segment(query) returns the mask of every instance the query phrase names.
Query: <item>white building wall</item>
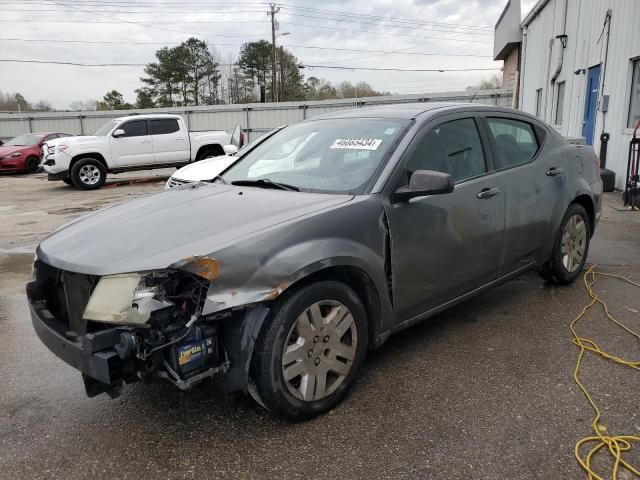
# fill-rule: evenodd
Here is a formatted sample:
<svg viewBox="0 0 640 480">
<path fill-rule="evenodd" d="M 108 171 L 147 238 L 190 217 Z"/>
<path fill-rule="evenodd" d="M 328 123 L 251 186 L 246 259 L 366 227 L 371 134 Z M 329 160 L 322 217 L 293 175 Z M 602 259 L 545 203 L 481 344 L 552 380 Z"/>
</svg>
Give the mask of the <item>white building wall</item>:
<svg viewBox="0 0 640 480">
<path fill-rule="evenodd" d="M 550 80 L 556 68 L 561 44 L 555 37 L 562 34 L 564 0 L 549 0 L 535 18 L 528 23 L 525 18 L 523 45 L 520 108 L 535 114 L 537 89 L 543 88 L 541 118 L 553 125 L 565 136 L 582 136 L 582 125 L 584 114 L 587 73 L 575 75 L 576 71 L 602 64 L 600 90 L 594 133 L 594 147 L 597 153 L 600 147 L 599 137 L 604 128 L 611 135 L 608 151 L 607 167 L 616 172 L 616 186 L 622 188 L 625 181 L 628 147 L 633 130 L 626 127 L 631 94 L 632 60 L 640 56 L 640 0 L 568 0 L 566 31 L 567 41 L 561 72 L 556 80 L 556 84 L 565 80 L 564 115 L 562 125 L 555 125 L 556 87 Z M 608 8 L 612 10 L 610 43 L 606 74 L 603 84 L 606 32 L 600 37 Z M 608 113 L 600 111 L 602 95 L 610 95 Z"/>
</svg>

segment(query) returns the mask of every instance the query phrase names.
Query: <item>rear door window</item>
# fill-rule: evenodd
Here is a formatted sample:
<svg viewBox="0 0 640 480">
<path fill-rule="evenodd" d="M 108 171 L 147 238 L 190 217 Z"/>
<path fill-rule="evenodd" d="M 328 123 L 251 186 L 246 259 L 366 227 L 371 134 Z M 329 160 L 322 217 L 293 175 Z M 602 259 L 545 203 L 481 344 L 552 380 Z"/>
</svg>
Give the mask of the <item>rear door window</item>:
<svg viewBox="0 0 640 480">
<path fill-rule="evenodd" d="M 180 130 L 178 120 L 176 119 L 159 119 L 155 120 L 151 120 L 151 131 L 152 135 L 158 135 L 169 134 L 177 132 Z"/>
<path fill-rule="evenodd" d="M 528 163 L 534 158 L 539 148 L 539 143 L 535 134 L 533 126 L 527 122 L 506 118 L 489 117 L 487 120 L 491 134 L 493 138 L 496 152 L 496 162 L 499 169 L 509 168 Z"/>
<path fill-rule="evenodd" d="M 127 137 L 144 136 L 148 134 L 147 125 L 147 120 L 139 120 L 135 121 L 132 121 L 125 124 L 118 128 L 124 129 L 125 133 L 122 137 Z"/>
</svg>

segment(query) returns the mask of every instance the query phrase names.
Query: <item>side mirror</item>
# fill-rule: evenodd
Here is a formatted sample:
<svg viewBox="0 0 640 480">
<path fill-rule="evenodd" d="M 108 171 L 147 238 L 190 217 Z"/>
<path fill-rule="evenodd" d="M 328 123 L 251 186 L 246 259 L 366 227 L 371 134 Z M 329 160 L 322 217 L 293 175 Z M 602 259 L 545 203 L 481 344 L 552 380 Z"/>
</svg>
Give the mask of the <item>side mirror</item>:
<svg viewBox="0 0 640 480">
<path fill-rule="evenodd" d="M 233 155 L 238 152 L 238 147 L 234 145 L 224 145 L 223 148 L 225 155 L 229 155 L 229 156 Z"/>
<path fill-rule="evenodd" d="M 122 129 L 117 129 L 113 132 L 112 136 L 116 138 L 117 138 L 121 137 L 125 135 L 125 131 Z"/>
<path fill-rule="evenodd" d="M 427 170 L 416 170 L 411 177 L 408 186 L 399 187 L 393 194 L 390 202 L 395 203 L 408 200 L 415 197 L 451 193 L 454 189 L 454 184 L 450 175 L 445 173 Z"/>
</svg>

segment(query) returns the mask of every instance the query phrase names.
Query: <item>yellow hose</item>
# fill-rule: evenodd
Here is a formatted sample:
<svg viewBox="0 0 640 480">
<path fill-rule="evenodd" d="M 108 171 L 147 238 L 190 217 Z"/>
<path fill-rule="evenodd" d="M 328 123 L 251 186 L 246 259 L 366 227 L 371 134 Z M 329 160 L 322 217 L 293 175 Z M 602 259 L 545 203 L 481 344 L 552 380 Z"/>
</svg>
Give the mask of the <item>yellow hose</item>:
<svg viewBox="0 0 640 480">
<path fill-rule="evenodd" d="M 576 330 L 576 325 L 593 305 L 600 304 L 607 318 L 612 322 L 640 341 L 640 335 L 629 328 L 613 317 L 609 311 L 607 305 L 593 290 L 598 275 L 614 278 L 640 288 L 640 284 L 622 276 L 595 271 L 593 265 L 585 273 L 583 278 L 585 287 L 592 300 L 571 323 L 570 328 L 573 338 L 573 342 L 580 350 L 574 372 L 574 380 L 589 402 L 595 413 L 592 425 L 595 435 L 584 437 L 577 442 L 575 448 L 575 455 L 578 461 L 587 474 L 589 480 L 604 480 L 604 478 L 596 473 L 592 466 L 592 461 L 595 455 L 606 447 L 613 459 L 612 479 L 617 480 L 620 464 L 640 478 L 640 468 L 632 465 L 623 458 L 623 454 L 631 450 L 634 442 L 640 442 L 640 437 L 632 435 L 613 436 L 605 435 L 606 427 L 600 423 L 601 413 L 598 407 L 580 380 L 579 376 L 582 359 L 587 351 L 594 353 L 607 360 L 640 371 L 640 361 L 631 361 L 620 358 L 604 351 L 592 340 L 579 336 Z M 585 446 L 589 449 L 586 455 L 580 451 Z"/>
</svg>

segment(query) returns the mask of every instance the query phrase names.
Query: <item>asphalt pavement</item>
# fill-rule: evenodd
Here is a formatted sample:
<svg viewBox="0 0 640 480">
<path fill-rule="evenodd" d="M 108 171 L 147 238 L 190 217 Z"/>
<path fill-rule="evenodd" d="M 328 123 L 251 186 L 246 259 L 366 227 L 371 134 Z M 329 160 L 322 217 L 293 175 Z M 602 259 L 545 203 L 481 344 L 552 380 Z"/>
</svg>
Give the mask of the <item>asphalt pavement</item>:
<svg viewBox="0 0 640 480">
<path fill-rule="evenodd" d="M 295 424 L 273 418 L 241 393 L 223 397 L 204 384 L 185 394 L 167 384 L 128 385 L 120 398 L 112 400 L 105 396 L 86 398 L 79 373 L 59 360 L 42 345 L 32 330 L 24 292 L 36 243 L 60 224 L 97 208 L 162 190 L 161 172 L 158 181 L 90 192 L 79 192 L 60 183 L 46 182 L 43 176 L 0 176 L 0 478 L 6 479 L 275 478 L 585 479 L 573 455 L 575 441 L 591 432 L 592 411 L 571 378 L 577 355 L 567 326 L 589 299 L 580 281 L 566 288 L 546 284 L 534 273 L 528 273 L 427 322 L 393 336 L 381 349 L 370 353 L 359 379 L 347 400 L 330 413 L 306 423 Z M 583 380 L 601 406 L 609 433 L 640 435 L 639 373 L 587 356 Z M 609 194 L 588 258 L 603 271 L 640 279 L 640 213 L 621 210 L 620 193 Z M 581 323 L 581 332 L 595 339 L 610 351 L 629 359 L 640 359 L 639 343 L 594 312 Z M 640 331 L 640 290 L 604 277 L 596 287 L 617 317 Z M 627 458 L 640 465 L 640 455 L 636 449 Z M 624 471 L 620 479 L 634 478 Z"/>
</svg>

